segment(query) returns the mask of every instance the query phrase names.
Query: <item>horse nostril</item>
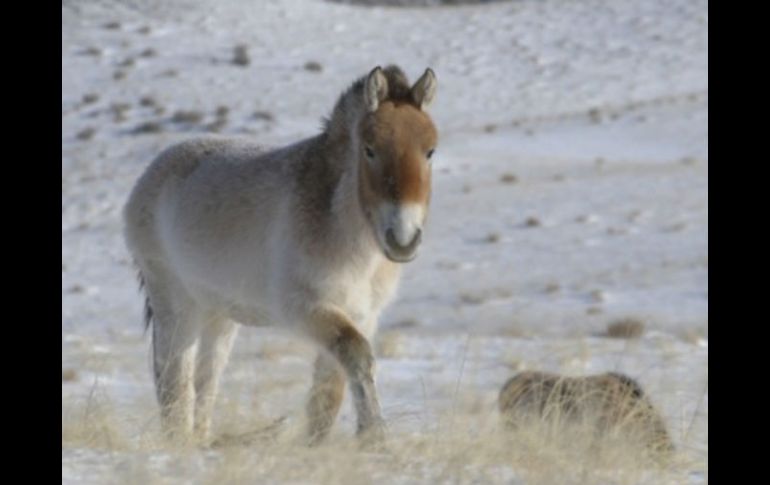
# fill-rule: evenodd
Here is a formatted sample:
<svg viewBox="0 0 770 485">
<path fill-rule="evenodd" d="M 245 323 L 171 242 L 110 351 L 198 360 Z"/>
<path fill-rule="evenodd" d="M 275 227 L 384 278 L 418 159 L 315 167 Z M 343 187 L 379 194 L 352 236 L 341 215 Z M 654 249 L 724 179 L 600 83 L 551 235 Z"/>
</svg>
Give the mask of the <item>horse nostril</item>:
<svg viewBox="0 0 770 485">
<path fill-rule="evenodd" d="M 421 241 L 421 229 L 418 228 L 413 238 L 407 245 L 403 246 L 399 243 L 394 234 L 392 227 L 386 230 L 386 241 L 389 247 L 394 250 L 403 255 L 408 255 L 412 254 Z"/>
</svg>

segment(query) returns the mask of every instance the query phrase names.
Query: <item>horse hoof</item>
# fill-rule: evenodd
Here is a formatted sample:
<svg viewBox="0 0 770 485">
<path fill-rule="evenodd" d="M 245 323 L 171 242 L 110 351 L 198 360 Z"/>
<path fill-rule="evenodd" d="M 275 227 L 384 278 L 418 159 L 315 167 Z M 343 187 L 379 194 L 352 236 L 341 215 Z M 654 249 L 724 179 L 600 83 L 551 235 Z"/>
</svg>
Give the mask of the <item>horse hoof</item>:
<svg viewBox="0 0 770 485">
<path fill-rule="evenodd" d="M 384 424 L 376 424 L 358 431 L 357 436 L 361 449 L 367 451 L 387 451 L 386 440 L 386 432 Z"/>
</svg>

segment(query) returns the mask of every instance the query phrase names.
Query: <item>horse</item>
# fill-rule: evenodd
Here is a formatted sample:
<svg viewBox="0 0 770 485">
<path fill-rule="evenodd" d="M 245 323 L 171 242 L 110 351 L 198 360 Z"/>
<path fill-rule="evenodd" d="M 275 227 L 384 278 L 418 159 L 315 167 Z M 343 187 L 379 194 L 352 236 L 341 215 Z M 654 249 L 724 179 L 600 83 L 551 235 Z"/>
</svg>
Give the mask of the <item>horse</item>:
<svg viewBox="0 0 770 485">
<path fill-rule="evenodd" d="M 204 136 L 185 141 L 163 150 L 138 179 L 123 210 L 125 240 L 136 265 L 145 295 L 145 329 L 151 328 L 153 375 L 164 434 L 172 439 L 204 441 L 209 437 L 219 378 L 229 356 L 239 326 L 280 326 L 317 344 L 311 392 L 306 407 L 309 443 L 318 443 L 327 436 L 341 407 L 346 381 L 350 386 L 357 418 L 357 437 L 381 443 L 386 434 L 374 379 L 376 366 L 371 344 L 382 309 L 393 300 L 403 264 L 416 258 L 422 238 L 431 193 L 431 160 L 439 133 L 426 110 L 435 96 L 437 80 L 430 67 L 412 86 L 399 66 L 377 67 L 354 82 L 338 99 L 320 134 L 279 149 L 267 150 L 247 138 Z"/>
</svg>

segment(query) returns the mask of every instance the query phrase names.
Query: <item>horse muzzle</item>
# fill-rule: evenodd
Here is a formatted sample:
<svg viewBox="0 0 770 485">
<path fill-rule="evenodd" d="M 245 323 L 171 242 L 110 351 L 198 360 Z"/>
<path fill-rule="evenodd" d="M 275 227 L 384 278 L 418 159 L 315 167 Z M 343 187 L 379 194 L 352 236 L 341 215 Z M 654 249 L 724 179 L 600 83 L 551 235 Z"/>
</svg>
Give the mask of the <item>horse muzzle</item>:
<svg viewBox="0 0 770 485">
<path fill-rule="evenodd" d="M 406 245 L 402 245 L 396 237 L 392 228 L 388 228 L 386 232 L 386 244 L 385 253 L 389 260 L 399 263 L 405 263 L 413 260 L 417 254 L 417 249 L 421 242 L 422 232 L 420 228 L 416 230 L 411 240 Z"/>
</svg>

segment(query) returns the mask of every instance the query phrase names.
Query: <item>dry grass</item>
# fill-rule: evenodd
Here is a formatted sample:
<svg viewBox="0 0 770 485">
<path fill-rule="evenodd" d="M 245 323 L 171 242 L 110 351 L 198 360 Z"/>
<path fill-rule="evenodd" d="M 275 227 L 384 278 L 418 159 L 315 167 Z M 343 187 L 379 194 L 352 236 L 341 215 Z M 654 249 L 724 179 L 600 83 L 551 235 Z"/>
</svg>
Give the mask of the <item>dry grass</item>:
<svg viewBox="0 0 770 485">
<path fill-rule="evenodd" d="M 263 121 L 267 121 L 269 122 L 274 120 L 274 115 L 271 113 L 267 111 L 260 110 L 258 111 L 257 111 L 252 115 L 254 119 Z"/>
<path fill-rule="evenodd" d="M 667 460 L 673 451 L 673 446 L 663 420 L 639 384 L 625 375 L 612 373 L 580 377 L 570 377 L 527 370 L 508 380 L 501 390 L 498 400 L 499 408 L 507 427 L 514 431 L 533 422 L 540 422 L 546 429 L 553 428 L 557 433 L 550 438 L 558 442 L 562 440 L 562 433 L 576 431 L 585 435 L 581 438 L 590 449 L 611 442 L 613 446 L 631 449 L 646 461 Z"/>
<path fill-rule="evenodd" d="M 127 120 L 127 112 L 131 110 L 131 105 L 128 103 L 117 102 L 119 103 L 112 103 L 109 108 L 110 113 L 113 115 L 113 121 L 117 122 L 121 122 Z"/>
<path fill-rule="evenodd" d="M 158 106 L 158 102 L 157 101 L 153 96 L 148 95 L 142 97 L 139 102 L 140 106 L 147 107 L 154 107 Z"/>
<path fill-rule="evenodd" d="M 500 177 L 500 182 L 504 183 L 505 184 L 512 184 L 518 182 L 518 177 L 515 175 L 511 173 L 503 173 Z"/>
<path fill-rule="evenodd" d="M 128 438 L 120 426 L 120 421 L 110 400 L 95 382 L 88 395 L 68 406 L 62 405 L 62 448 L 69 447 L 83 447 L 101 450 L 126 450 L 130 448 Z"/>
<path fill-rule="evenodd" d="M 161 123 L 154 121 L 148 121 L 140 124 L 135 127 L 133 131 L 134 134 L 140 134 L 159 133 L 164 131 L 164 127 Z"/>
<path fill-rule="evenodd" d="M 62 382 L 72 382 L 77 380 L 78 378 L 77 370 L 69 368 L 67 369 L 63 369 L 62 372 Z"/>
<path fill-rule="evenodd" d="M 657 484 L 686 482 L 693 470 L 707 471 L 706 455 L 689 457 L 685 441 L 668 463 L 657 461 L 627 435 L 608 434 L 597 440 L 595 431 L 548 417 L 536 417 L 513 429 L 506 429 L 496 404 L 498 386 L 477 385 L 455 384 L 448 375 L 425 386 L 425 403 L 403 412 L 398 403 L 404 397 L 392 393 L 401 386 L 389 387 L 387 373 L 379 383 L 390 398 L 383 408 L 389 428 L 385 450 L 362 449 L 353 435 L 355 426 L 349 392 L 346 396 L 342 414 L 327 441 L 315 447 L 307 447 L 304 411 L 305 392 L 309 389 L 310 363 L 298 363 L 312 353 L 313 345 L 291 338 L 263 338 L 260 334 L 251 345 L 236 348 L 224 378 L 214 415 L 213 439 L 200 446 L 169 445 L 160 438 L 158 412 L 146 369 L 136 369 L 136 348 L 97 354 L 100 361 L 87 366 L 68 361 L 66 368 L 78 369 L 79 380 L 62 384 L 62 474 L 84 483 L 189 483 L 216 484 L 263 483 L 466 483 L 559 484 Z M 373 343 L 379 357 L 402 358 L 407 353 L 408 333 L 383 328 Z M 90 375 L 107 375 L 111 386 L 118 372 L 132 371 L 111 397 L 99 383 L 89 387 Z M 496 362 L 515 373 L 530 366 L 518 353 Z M 683 437 L 682 427 L 670 422 L 671 429 Z M 444 400 L 431 392 L 445 393 L 444 388 L 451 388 Z M 294 365 L 297 372 L 274 372 Z M 470 352 L 488 352 L 482 345 Z M 471 357 L 465 369 L 472 368 L 475 357 Z M 128 390 L 139 398 L 126 398 Z M 394 364 L 383 360 L 383 368 Z"/>
<path fill-rule="evenodd" d="M 533 216 L 526 218 L 525 224 L 526 227 L 538 227 L 542 225 L 541 221 L 537 218 Z"/>
<path fill-rule="evenodd" d="M 100 98 L 99 94 L 93 93 L 86 93 L 82 98 L 82 103 L 85 104 L 91 104 L 97 102 Z"/>
<path fill-rule="evenodd" d="M 177 110 L 173 115 L 171 119 L 173 121 L 171 122 L 180 123 L 197 124 L 203 120 L 204 116 L 202 112 L 195 110 Z"/>
<path fill-rule="evenodd" d="M 92 46 L 84 49 L 81 53 L 83 55 L 95 57 L 100 57 L 103 53 L 102 49 Z"/>
<path fill-rule="evenodd" d="M 241 44 L 234 47 L 232 63 L 239 66 L 248 66 L 250 63 L 250 57 L 248 53 L 248 46 L 244 44 Z"/>
<path fill-rule="evenodd" d="M 486 300 L 485 296 L 478 293 L 466 291 L 462 291 L 459 295 L 459 298 L 462 303 L 470 305 L 479 305 L 485 302 Z"/>
<path fill-rule="evenodd" d="M 215 112 L 215 116 L 218 118 L 226 118 L 229 114 L 230 110 L 228 106 L 224 105 L 221 105 L 216 108 Z"/>
<path fill-rule="evenodd" d="M 550 294 L 558 293 L 561 289 L 561 285 L 559 283 L 553 282 L 549 282 L 544 288 L 544 292 Z"/>
<path fill-rule="evenodd" d="M 319 62 L 315 61 L 309 61 L 304 64 L 303 68 L 308 71 L 313 72 L 321 72 L 323 69 L 322 65 Z"/>
<path fill-rule="evenodd" d="M 642 321 L 632 318 L 626 318 L 611 322 L 608 324 L 605 336 L 613 338 L 632 339 L 641 337 L 645 331 L 645 325 Z"/>
<path fill-rule="evenodd" d="M 605 292 L 599 289 L 594 289 L 589 293 L 589 297 L 592 302 L 597 303 L 601 303 L 606 301 L 607 300 L 607 296 Z"/>
<path fill-rule="evenodd" d="M 455 397 L 456 407 L 439 415 L 434 425 L 416 432 L 390 431 L 384 450 L 363 450 L 354 437 L 339 424 L 327 441 L 316 447 L 306 446 L 303 419 L 265 417 L 242 401 L 226 400 L 217 406 L 221 419 L 213 440 L 202 448 L 173 446 L 159 440 L 148 405 L 116 413 L 116 407 L 102 394 L 95 392 L 62 413 L 62 451 L 78 449 L 96 454 L 110 452 L 106 464 L 114 464 L 105 473 L 113 481 L 132 483 L 151 477 L 164 483 L 309 483 L 459 483 L 596 484 L 676 483 L 685 477 L 681 457 L 675 456 L 667 463 L 653 460 L 632 440 L 610 435 L 598 441 L 594 432 L 578 426 L 565 426 L 552 420 L 534 419 L 514 430 L 506 430 L 489 400 L 463 395 Z M 132 421 L 123 416 L 138 414 Z"/>
<path fill-rule="evenodd" d="M 82 130 L 76 134 L 76 138 L 79 140 L 84 141 L 90 140 L 94 135 L 96 131 L 93 127 L 89 127 Z"/>
</svg>

